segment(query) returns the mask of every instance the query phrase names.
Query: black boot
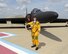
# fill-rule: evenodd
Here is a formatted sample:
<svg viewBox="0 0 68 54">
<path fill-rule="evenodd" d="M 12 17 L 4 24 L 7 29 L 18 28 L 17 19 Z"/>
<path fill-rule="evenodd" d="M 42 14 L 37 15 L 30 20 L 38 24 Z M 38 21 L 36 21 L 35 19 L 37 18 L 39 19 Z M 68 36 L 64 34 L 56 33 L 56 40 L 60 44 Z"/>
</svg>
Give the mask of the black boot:
<svg viewBox="0 0 68 54">
<path fill-rule="evenodd" d="M 31 48 L 36 47 L 36 45 L 32 45 L 34 46 L 31 46 Z"/>
<path fill-rule="evenodd" d="M 40 48 L 38 47 L 37 46 L 35 50 L 38 50 Z"/>
</svg>

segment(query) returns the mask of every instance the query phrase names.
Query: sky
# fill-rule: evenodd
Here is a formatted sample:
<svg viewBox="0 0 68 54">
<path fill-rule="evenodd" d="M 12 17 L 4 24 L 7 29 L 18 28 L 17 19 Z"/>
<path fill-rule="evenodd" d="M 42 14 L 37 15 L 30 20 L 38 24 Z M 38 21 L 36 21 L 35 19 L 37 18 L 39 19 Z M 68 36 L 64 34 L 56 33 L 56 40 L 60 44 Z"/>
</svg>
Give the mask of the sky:
<svg viewBox="0 0 68 54">
<path fill-rule="evenodd" d="M 68 19 L 68 0 L 0 0 L 0 18 L 9 17 L 17 16 L 21 15 L 25 17 L 26 15 L 26 7 L 29 14 L 32 10 L 32 9 L 37 8 L 44 12 L 47 11 L 54 11 L 58 13 L 59 15 L 58 19 L 59 18 L 64 18 Z"/>
</svg>

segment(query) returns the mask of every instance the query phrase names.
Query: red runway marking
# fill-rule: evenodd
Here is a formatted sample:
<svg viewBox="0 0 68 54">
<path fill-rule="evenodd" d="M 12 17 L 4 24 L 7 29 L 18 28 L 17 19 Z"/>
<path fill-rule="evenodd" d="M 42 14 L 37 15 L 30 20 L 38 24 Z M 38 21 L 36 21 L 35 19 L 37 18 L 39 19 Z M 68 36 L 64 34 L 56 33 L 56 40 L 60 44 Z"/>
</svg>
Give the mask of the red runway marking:
<svg viewBox="0 0 68 54">
<path fill-rule="evenodd" d="M 18 54 L 5 47 L 1 45 L 0 46 L 0 54 Z"/>
<path fill-rule="evenodd" d="M 0 33 L 0 37 L 3 36 L 8 36 L 8 34 Z"/>
</svg>

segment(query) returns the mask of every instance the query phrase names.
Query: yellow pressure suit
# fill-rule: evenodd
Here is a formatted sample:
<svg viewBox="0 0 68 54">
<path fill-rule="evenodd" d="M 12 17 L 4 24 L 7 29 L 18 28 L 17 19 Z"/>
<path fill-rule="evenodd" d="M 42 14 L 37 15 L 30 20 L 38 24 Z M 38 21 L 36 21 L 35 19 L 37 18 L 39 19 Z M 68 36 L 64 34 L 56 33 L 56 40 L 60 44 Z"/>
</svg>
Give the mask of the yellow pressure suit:
<svg viewBox="0 0 68 54">
<path fill-rule="evenodd" d="M 36 45 L 37 48 L 39 44 L 38 38 L 40 31 L 40 24 L 37 20 L 34 24 L 33 20 L 32 22 L 30 22 L 27 24 L 31 26 L 31 32 L 33 45 Z"/>
</svg>

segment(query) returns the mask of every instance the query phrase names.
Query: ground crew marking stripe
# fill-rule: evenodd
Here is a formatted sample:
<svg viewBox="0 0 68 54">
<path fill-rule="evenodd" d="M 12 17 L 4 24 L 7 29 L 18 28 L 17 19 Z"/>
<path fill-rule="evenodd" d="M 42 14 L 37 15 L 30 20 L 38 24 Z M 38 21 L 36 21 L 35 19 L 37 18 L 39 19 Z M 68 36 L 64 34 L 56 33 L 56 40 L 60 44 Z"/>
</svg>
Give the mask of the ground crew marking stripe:
<svg viewBox="0 0 68 54">
<path fill-rule="evenodd" d="M 4 46 L 5 47 L 19 54 L 29 54 L 25 52 L 14 47 L 5 43 L 1 41 L 0 40 L 0 45 Z"/>
<path fill-rule="evenodd" d="M 0 54 L 17 54 L 17 53 L 1 45 L 0 46 Z"/>
<path fill-rule="evenodd" d="M 2 36 L 4 35 L 0 36 L 0 38 L 6 38 L 12 36 L 16 36 L 16 35 L 11 33 L 5 32 L 0 32 L 0 33 L 5 34 L 7 34 L 7 36 Z"/>
<path fill-rule="evenodd" d="M 17 45 L 7 41 L 3 39 L 1 39 L 1 38 L 5 38 L 5 37 L 5 36 L 1 37 L 0 36 L 0 45 L 12 51 L 17 53 L 18 54 L 38 54 L 36 52 L 29 50 L 25 48 L 21 47 Z M 0 32 L 6 34 L 10 34 L 10 36 L 9 35 L 7 36 L 6 37 L 14 36 L 17 36 L 14 34 L 4 32 Z"/>
</svg>

